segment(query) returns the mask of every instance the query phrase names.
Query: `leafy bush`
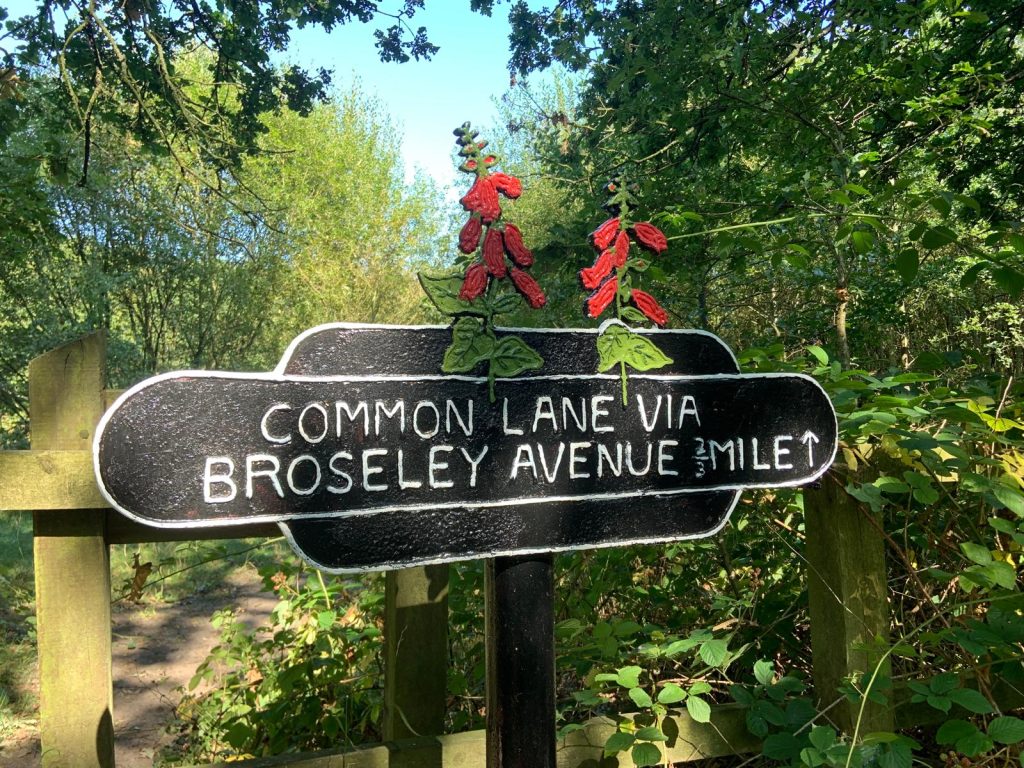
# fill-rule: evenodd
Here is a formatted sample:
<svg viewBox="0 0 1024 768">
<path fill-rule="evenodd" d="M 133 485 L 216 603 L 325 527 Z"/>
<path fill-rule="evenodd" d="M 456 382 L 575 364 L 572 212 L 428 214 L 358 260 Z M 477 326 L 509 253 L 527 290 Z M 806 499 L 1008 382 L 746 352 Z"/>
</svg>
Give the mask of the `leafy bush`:
<svg viewBox="0 0 1024 768">
<path fill-rule="evenodd" d="M 220 641 L 198 668 L 177 711 L 181 735 L 174 751 L 187 761 L 223 759 L 243 755 L 263 755 L 380 740 L 379 724 L 383 705 L 382 671 L 380 663 L 383 586 L 379 579 L 352 580 L 326 579 L 292 557 L 283 559 L 276 569 L 260 569 L 267 587 L 279 595 L 268 626 L 251 629 L 228 610 L 218 611 L 211 620 L 220 631 Z"/>
</svg>

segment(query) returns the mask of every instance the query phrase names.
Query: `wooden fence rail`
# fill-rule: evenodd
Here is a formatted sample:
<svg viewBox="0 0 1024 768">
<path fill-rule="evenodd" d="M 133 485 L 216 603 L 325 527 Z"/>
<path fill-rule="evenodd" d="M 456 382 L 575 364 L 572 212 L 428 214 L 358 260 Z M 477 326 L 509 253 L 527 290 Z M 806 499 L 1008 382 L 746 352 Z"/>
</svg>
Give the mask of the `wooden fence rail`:
<svg viewBox="0 0 1024 768">
<path fill-rule="evenodd" d="M 104 388 L 105 337 L 95 333 L 40 356 L 29 365 L 31 451 L 0 452 L 0 511 L 33 511 L 40 691 L 40 728 L 44 768 L 111 768 L 114 764 L 111 652 L 109 544 L 187 540 L 278 536 L 276 525 L 170 530 L 144 527 L 109 509 L 93 481 L 91 447 L 97 423 L 115 394 Z M 366 768 L 382 766 L 483 766 L 483 731 L 442 736 L 447 658 L 447 567 L 433 566 L 388 573 L 386 584 L 385 631 L 385 736 L 390 743 L 349 752 L 255 760 L 247 766 L 303 766 L 307 768 Z M 884 544 L 863 519 L 864 512 L 839 488 L 828 485 L 805 493 L 812 642 L 816 690 L 833 694 L 837 681 L 873 662 L 856 648 L 888 631 Z M 711 725 L 696 724 L 684 716 L 670 720 L 677 733 L 667 746 L 673 762 L 751 751 L 757 745 L 743 725 L 743 711 L 729 705 L 714 708 Z M 603 766 L 601 746 L 615 725 L 602 719 L 573 734 L 559 746 L 559 766 Z M 872 730 L 891 729 L 895 717 L 892 708 L 874 707 L 869 713 Z M 849 711 L 836 713 L 840 723 L 849 722 Z M 402 741 L 414 733 L 431 737 Z M 630 765 L 625 757 L 616 765 Z"/>
</svg>

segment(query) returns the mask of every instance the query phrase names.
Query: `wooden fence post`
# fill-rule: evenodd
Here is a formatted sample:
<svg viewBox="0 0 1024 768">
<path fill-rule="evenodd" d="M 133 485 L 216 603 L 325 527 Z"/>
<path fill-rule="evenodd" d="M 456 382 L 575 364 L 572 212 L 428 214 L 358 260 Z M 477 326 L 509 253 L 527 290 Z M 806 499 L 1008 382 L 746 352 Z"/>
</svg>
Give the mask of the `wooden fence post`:
<svg viewBox="0 0 1024 768">
<path fill-rule="evenodd" d="M 449 565 L 442 564 L 387 571 L 385 578 L 385 708 L 384 739 L 390 741 L 422 736 L 435 736 L 443 733 L 447 701 L 448 639 L 448 605 Z"/>
<path fill-rule="evenodd" d="M 837 689 L 853 674 L 873 673 L 883 653 L 874 644 L 877 638 L 888 640 L 889 626 L 885 541 L 878 528 L 867 516 L 871 511 L 863 509 L 845 490 L 843 475 L 833 470 L 823 478 L 821 487 L 804 491 L 805 530 L 808 564 L 809 599 L 814 685 L 818 705 L 825 708 L 843 696 Z M 892 691 L 882 691 L 889 701 L 886 705 L 868 701 L 864 707 L 858 733 L 894 730 Z M 861 704 L 844 699 L 828 711 L 828 717 L 847 733 L 853 733 L 861 708 Z M 891 667 L 886 657 L 879 674 L 891 677 Z"/>
<path fill-rule="evenodd" d="M 114 767 L 109 550 L 105 538 L 105 510 L 34 512 L 34 554 L 40 690 L 40 725 L 43 768 L 110 768 Z M 105 336 L 98 332 L 60 347 L 33 360 L 29 367 L 30 424 L 32 449 L 89 451 L 102 408 L 105 362 Z"/>
</svg>

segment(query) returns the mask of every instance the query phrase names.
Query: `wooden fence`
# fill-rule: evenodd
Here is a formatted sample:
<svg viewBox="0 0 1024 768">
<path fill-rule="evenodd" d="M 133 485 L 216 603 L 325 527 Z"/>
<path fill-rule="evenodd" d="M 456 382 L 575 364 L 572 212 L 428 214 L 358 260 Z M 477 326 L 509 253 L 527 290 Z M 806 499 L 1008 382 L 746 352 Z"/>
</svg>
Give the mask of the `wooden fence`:
<svg viewBox="0 0 1024 768">
<path fill-rule="evenodd" d="M 108 768 L 114 765 L 111 648 L 109 544 L 277 536 L 277 526 L 259 525 L 175 530 L 144 527 L 109 509 L 94 482 L 91 448 L 97 422 L 117 393 L 105 389 L 105 336 L 95 333 L 40 356 L 29 367 L 31 450 L 0 452 L 0 511 L 34 512 L 34 551 L 40 688 L 40 731 L 45 768 Z M 296 768 L 381 768 L 385 766 L 484 766 L 484 731 L 413 738 L 416 734 L 441 734 L 446 700 L 447 630 L 447 565 L 391 571 L 386 575 L 385 644 L 385 744 L 349 751 L 232 762 L 230 766 L 292 766 Z M 875 662 L 863 649 L 888 633 L 884 542 L 879 532 L 837 482 L 804 493 L 815 689 L 833 697 L 840 681 L 851 673 L 872 668 Z M 677 762 L 756 750 L 757 742 L 745 731 L 743 710 L 733 705 L 715 706 L 710 724 L 698 724 L 682 714 L 667 723 L 666 759 Z M 558 762 L 564 768 L 605 765 L 631 766 L 628 755 L 602 760 L 602 745 L 615 726 L 610 720 L 596 719 L 558 745 Z M 891 730 L 899 713 L 894 706 L 868 705 L 861 732 Z M 856 713 L 845 699 L 829 709 L 830 720 L 848 729 Z"/>
</svg>

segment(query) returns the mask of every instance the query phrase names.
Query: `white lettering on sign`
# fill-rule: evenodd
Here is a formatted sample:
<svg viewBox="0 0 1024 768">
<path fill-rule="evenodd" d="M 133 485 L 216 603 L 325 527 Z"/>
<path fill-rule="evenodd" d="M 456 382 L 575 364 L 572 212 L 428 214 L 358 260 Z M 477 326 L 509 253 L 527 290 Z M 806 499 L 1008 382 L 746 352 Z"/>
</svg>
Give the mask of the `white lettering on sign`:
<svg viewBox="0 0 1024 768">
<path fill-rule="evenodd" d="M 786 434 L 767 438 L 750 437 L 747 439 L 736 437 L 722 441 L 712 439 L 694 438 L 695 444 L 694 457 L 698 466 L 695 472 L 696 477 L 702 477 L 706 471 L 705 465 L 709 464 L 712 471 L 726 471 L 731 472 L 742 471 L 748 464 L 752 469 L 760 472 L 790 470 L 795 466 L 791 458 L 794 454 L 795 447 L 790 447 L 795 439 L 792 435 Z M 809 468 L 814 466 L 813 446 L 817 441 L 817 436 L 808 431 L 800 440 L 806 446 Z M 772 448 L 762 448 L 762 443 L 770 443 Z"/>
<path fill-rule="evenodd" d="M 371 414 L 374 438 L 393 433 L 405 434 L 410 421 L 412 430 L 420 439 L 429 440 L 441 433 L 443 423 L 445 433 L 451 435 L 457 431 L 467 437 L 472 437 L 474 428 L 473 399 L 468 399 L 462 404 L 449 399 L 440 404 L 429 400 L 419 400 L 409 409 L 403 399 L 388 401 L 382 400 L 353 402 L 338 400 L 333 403 L 311 402 L 298 408 L 289 403 L 275 403 L 265 410 L 259 422 L 260 433 L 264 440 L 274 445 L 286 445 L 292 442 L 295 431 L 305 443 L 312 445 L 321 443 L 330 435 L 337 439 L 348 437 L 355 430 L 354 436 L 371 436 Z M 299 415 L 290 421 L 284 414 L 297 410 Z"/>
<path fill-rule="evenodd" d="M 321 442 L 327 436 L 329 429 L 329 419 L 326 408 L 320 403 L 315 402 L 309 404 L 303 408 L 298 419 L 298 429 L 300 434 L 307 443 L 314 444 Z M 314 432 L 309 431 L 309 426 L 307 422 L 307 416 L 311 411 L 320 415 L 320 433 L 316 434 L 316 419 L 312 419 Z"/>
<path fill-rule="evenodd" d="M 291 410 L 290 406 L 286 404 L 276 404 L 268 409 L 261 420 L 260 424 L 262 436 L 269 442 L 277 444 L 288 444 L 291 440 L 291 435 L 277 436 L 271 435 L 268 428 L 268 418 L 275 412 L 281 410 Z"/>
<path fill-rule="evenodd" d="M 683 428 L 688 416 L 692 416 L 697 427 L 701 426 L 696 400 L 692 395 L 683 396 L 678 412 L 673 412 L 673 396 L 669 394 L 664 396 L 657 395 L 653 405 L 646 408 L 643 396 L 639 394 L 636 397 L 638 410 L 643 428 L 648 433 L 652 432 L 658 423 L 659 417 L 662 413 L 663 397 L 665 402 L 663 423 L 665 427 L 670 430 Z"/>
<path fill-rule="evenodd" d="M 262 451 L 204 457 L 201 480 L 203 502 L 220 505 L 239 498 L 334 496 L 369 494 L 388 499 L 407 493 L 411 503 L 420 503 L 426 494 L 443 489 L 490 489 L 511 482 L 527 498 L 537 486 L 555 486 L 569 492 L 591 493 L 633 487 L 644 478 L 666 478 L 655 487 L 675 488 L 672 478 L 707 481 L 710 472 L 713 484 L 748 483 L 751 472 L 762 476 L 814 464 L 818 435 L 790 427 L 790 434 L 698 435 L 713 419 L 693 394 L 637 392 L 623 408 L 614 395 L 538 395 L 524 401 L 502 398 L 499 410 L 485 416 L 484 424 L 495 432 L 491 443 L 475 435 L 474 399 L 375 399 L 274 402 L 259 414 L 258 433 L 267 444 Z M 287 453 L 296 442 L 317 448 Z M 493 443 L 503 437 L 519 438 L 509 446 Z"/>
<path fill-rule="evenodd" d="M 234 470 L 234 462 L 228 457 L 208 457 L 206 461 L 203 479 L 203 495 L 205 503 L 219 503 L 233 500 L 237 493 L 237 487 L 232 478 Z M 214 484 L 227 488 L 227 493 L 222 492 L 216 495 L 212 492 Z M 226 471 L 216 472 L 212 471 L 217 467 L 224 467 Z"/>
</svg>

